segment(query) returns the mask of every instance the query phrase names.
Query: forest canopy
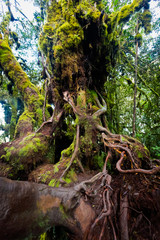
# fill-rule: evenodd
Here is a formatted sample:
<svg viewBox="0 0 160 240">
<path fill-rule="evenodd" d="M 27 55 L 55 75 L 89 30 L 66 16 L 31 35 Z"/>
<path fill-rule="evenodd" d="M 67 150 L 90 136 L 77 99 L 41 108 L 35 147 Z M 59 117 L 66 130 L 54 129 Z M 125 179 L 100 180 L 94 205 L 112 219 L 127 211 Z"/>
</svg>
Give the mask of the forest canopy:
<svg viewBox="0 0 160 240">
<path fill-rule="evenodd" d="M 23 1 L 34 5 L 32 18 L 26 13 L 22 6 L 22 1 L 14 0 L 5 0 L 1 2 L 0 25 L 0 103 L 4 113 L 4 118 L 0 125 L 1 132 L 0 141 L 0 187 L 2 194 L 1 208 L 4 212 L 6 219 L 0 219 L 0 228 L 5 224 L 6 230 L 0 230 L 0 237 L 7 239 L 62 239 L 107 239 L 119 239 L 123 240 L 136 239 L 157 239 L 160 233 L 158 229 L 160 214 L 160 191 L 159 187 L 160 183 L 160 80 L 160 19 L 157 13 L 160 6 L 159 1 L 139 0 L 112 0 L 43 0 Z M 7 221 L 8 208 L 10 216 L 15 214 L 17 221 Z M 22 209 L 26 209 L 27 214 L 17 208 L 17 201 L 21 202 Z M 33 204 L 26 204 L 28 197 Z M 24 215 L 24 224 L 21 225 L 22 217 Z M 8 200 L 5 208 L 4 199 Z M 19 195 L 14 193 L 18 188 Z"/>
</svg>

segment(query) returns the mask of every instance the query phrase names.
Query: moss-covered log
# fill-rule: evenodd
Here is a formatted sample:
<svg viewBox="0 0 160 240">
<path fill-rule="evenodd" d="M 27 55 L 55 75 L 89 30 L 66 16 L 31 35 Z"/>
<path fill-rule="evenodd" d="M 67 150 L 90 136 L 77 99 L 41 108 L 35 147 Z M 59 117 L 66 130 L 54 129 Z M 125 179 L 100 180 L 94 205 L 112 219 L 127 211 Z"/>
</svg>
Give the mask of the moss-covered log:
<svg viewBox="0 0 160 240">
<path fill-rule="evenodd" d="M 62 226 L 66 228 L 72 237 L 76 235 L 76 239 L 82 239 L 89 227 L 94 218 L 95 214 L 91 206 L 86 203 L 82 197 L 80 192 L 75 189 L 77 188 L 52 188 L 45 185 L 33 183 L 16 181 L 12 181 L 5 178 L 0 178 L 0 192 L 1 196 L 0 207 L 1 212 L 0 216 L 0 238 L 10 240 L 33 239 L 43 233 L 54 225 L 57 226 Z"/>
</svg>

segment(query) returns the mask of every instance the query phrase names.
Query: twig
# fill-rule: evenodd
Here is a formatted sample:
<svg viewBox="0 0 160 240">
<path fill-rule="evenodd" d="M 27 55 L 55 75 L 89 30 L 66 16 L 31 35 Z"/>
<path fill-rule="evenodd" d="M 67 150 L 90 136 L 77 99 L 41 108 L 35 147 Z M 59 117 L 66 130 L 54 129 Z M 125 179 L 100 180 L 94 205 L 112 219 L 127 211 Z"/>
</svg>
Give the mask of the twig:
<svg viewBox="0 0 160 240">
<path fill-rule="evenodd" d="M 143 216 L 148 222 L 151 227 L 151 223 L 150 220 L 146 217 L 142 211 L 139 211 L 132 207 L 127 207 L 130 209 L 138 213 L 143 215 Z"/>
</svg>

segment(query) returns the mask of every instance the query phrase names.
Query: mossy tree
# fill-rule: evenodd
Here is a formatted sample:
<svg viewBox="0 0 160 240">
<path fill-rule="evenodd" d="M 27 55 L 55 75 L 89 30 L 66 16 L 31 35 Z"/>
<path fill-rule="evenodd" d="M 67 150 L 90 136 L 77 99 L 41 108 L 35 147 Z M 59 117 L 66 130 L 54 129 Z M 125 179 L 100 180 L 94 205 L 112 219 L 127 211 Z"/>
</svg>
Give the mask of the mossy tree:
<svg viewBox="0 0 160 240">
<path fill-rule="evenodd" d="M 129 235 L 134 239 L 139 239 L 144 235 L 144 231 L 136 232 L 138 226 L 142 227 L 146 219 L 152 218 L 155 213 L 149 203 L 157 197 L 153 181 L 157 181 L 156 173 L 160 170 L 160 166 L 150 160 L 149 151 L 136 139 L 111 132 L 105 116 L 110 105 L 109 93 L 106 94 L 104 85 L 110 73 L 115 66 L 118 58 L 119 48 L 119 36 L 123 26 L 135 12 L 142 10 L 142 24 L 147 34 L 151 29 L 150 25 L 151 17 L 148 0 L 139 0 L 123 6 L 119 11 L 108 14 L 104 12 L 105 8 L 103 1 L 52 0 L 48 5 L 46 22 L 43 27 L 39 40 L 40 53 L 44 70 L 45 82 L 45 92 L 39 90 L 37 86 L 32 83 L 15 58 L 9 45 L 7 29 L 5 25 L 0 40 L 0 66 L 16 90 L 24 104 L 24 111 L 19 118 L 15 129 L 14 138 L 12 142 L 2 144 L 0 148 L 1 160 L 1 175 L 14 179 L 29 180 L 48 184 L 54 187 L 65 186 L 70 183 L 78 181 L 80 175 L 84 177 L 92 175 L 90 171 L 102 171 L 90 180 L 86 181 L 72 189 L 72 196 L 64 197 L 67 190 L 53 190 L 62 193 L 55 204 L 64 214 L 56 213 L 59 218 L 51 223 L 62 225 L 75 234 L 74 239 L 97 239 L 99 235 L 101 239 L 114 239 L 129 239 Z M 68 219 L 73 218 L 81 226 L 74 231 L 75 222 L 68 225 L 62 219 L 65 215 Z M 84 226 L 86 216 L 78 212 L 87 210 L 89 205 L 93 207 L 88 209 L 91 214 L 88 219 L 87 226 Z M 142 212 L 142 221 L 135 214 L 144 210 L 149 211 L 147 216 Z M 156 226 L 149 226 L 147 233 L 151 231 L 158 235 Z M 146 187 L 151 196 L 147 195 L 140 194 Z M 64 199 L 70 202 L 75 204 L 66 206 L 64 203 Z M 145 195 L 146 199 L 145 209 L 142 204 Z M 42 227 L 42 231 L 49 228 L 47 223 L 46 228 Z M 52 111 L 50 104 L 55 105 Z M 46 209 L 51 212 L 51 206 Z M 136 181 L 139 186 L 134 186 Z M 84 198 L 89 204 L 84 203 Z M 50 218 L 55 218 L 52 213 Z M 88 183 L 91 187 L 85 187 Z M 63 203 L 61 206 L 61 197 Z"/>
</svg>

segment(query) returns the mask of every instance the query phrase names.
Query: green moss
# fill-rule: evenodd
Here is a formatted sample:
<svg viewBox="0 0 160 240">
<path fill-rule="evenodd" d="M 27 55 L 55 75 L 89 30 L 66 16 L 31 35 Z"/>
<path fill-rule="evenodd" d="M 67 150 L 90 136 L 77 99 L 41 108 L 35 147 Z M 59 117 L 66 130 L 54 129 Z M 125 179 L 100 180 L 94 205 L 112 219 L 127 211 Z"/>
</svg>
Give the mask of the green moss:
<svg viewBox="0 0 160 240">
<path fill-rule="evenodd" d="M 71 179 L 66 177 L 65 180 L 66 183 L 68 184 L 72 182 Z"/>
<path fill-rule="evenodd" d="M 27 75 L 22 69 L 20 65 L 17 61 L 12 52 L 9 46 L 7 41 L 1 39 L 0 42 L 0 64 L 2 68 L 7 76 L 14 84 L 16 88 L 21 94 L 25 103 L 25 108 L 26 112 L 21 116 L 19 120 L 18 125 L 22 124 L 23 127 L 23 120 L 24 122 L 24 127 L 25 125 L 29 125 L 29 123 L 30 119 L 32 124 L 35 123 L 39 125 L 42 123 L 42 111 L 41 109 L 43 105 L 44 99 L 40 94 L 38 90 L 30 81 Z M 28 124 L 25 123 L 28 121 Z M 26 116 L 29 115 L 31 116 Z"/>
<path fill-rule="evenodd" d="M 90 7 L 87 12 L 86 17 L 90 19 L 89 20 L 91 19 L 93 22 L 97 22 L 97 19 L 99 19 L 101 13 L 96 7 L 96 10 L 93 6 L 92 8 Z"/>
<path fill-rule="evenodd" d="M 66 186 L 72 182 L 76 182 L 77 180 L 77 176 L 75 172 L 74 168 L 71 168 L 68 172 L 66 176 L 62 178 L 63 183 L 64 181 L 65 186 Z M 63 169 L 68 167 L 68 164 L 70 164 L 70 159 L 65 159 L 64 163 L 63 160 L 60 162 L 58 162 L 55 166 L 54 164 L 54 168 L 53 172 L 54 172 L 54 175 L 59 172 L 60 169 L 64 171 Z M 60 183 L 60 181 L 56 178 L 52 178 L 49 182 L 49 184 L 47 185 L 54 187 L 59 187 Z M 49 179 L 53 174 L 52 172 L 51 174 L 50 172 L 50 176 L 48 175 L 44 182 L 47 182 L 47 178 Z M 61 165 L 65 164 L 64 165 L 64 166 Z M 46 177 L 46 172 L 45 175 Z"/>
<path fill-rule="evenodd" d="M 132 0 L 134 1 L 130 4 L 124 6 L 120 9 L 121 10 L 115 13 L 112 13 L 109 18 L 109 20 L 112 30 L 113 33 L 114 31 L 115 30 L 117 25 L 122 22 L 125 22 L 129 20 L 131 15 L 135 12 L 140 10 L 143 6 L 144 5 L 144 1 L 142 0 Z"/>
<path fill-rule="evenodd" d="M 47 240 L 47 235 L 48 234 L 44 233 L 40 235 L 40 239 L 38 240 Z"/>
<path fill-rule="evenodd" d="M 69 3 L 69 4 L 65 1 L 59 1 L 56 5 L 53 1 L 52 3 L 48 10 L 48 22 L 44 25 L 43 32 L 40 37 L 40 39 L 39 43 L 40 47 L 47 56 L 47 52 L 52 51 L 49 46 L 50 46 L 50 42 L 54 42 L 53 43 L 54 56 L 57 57 L 61 55 L 62 49 L 69 48 L 78 47 L 78 46 L 81 41 L 83 37 L 83 32 L 75 17 L 74 17 L 72 4 Z M 52 36 L 52 40 L 47 38 Z M 55 12 L 55 14 L 52 13 Z M 68 10 L 69 7 L 69 12 Z"/>
<path fill-rule="evenodd" d="M 5 159 L 5 161 L 9 162 L 10 165 L 12 169 L 12 166 L 14 170 L 14 174 L 16 174 L 19 170 L 23 170 L 24 168 L 23 164 L 20 163 L 20 161 L 19 157 L 17 157 L 15 158 L 14 156 L 17 150 L 17 147 L 16 149 L 13 145 L 12 147 L 7 147 L 4 149 L 6 152 L 6 154 L 1 156 L 2 159 Z"/>
<path fill-rule="evenodd" d="M 97 154 L 93 157 L 95 165 L 96 167 L 97 165 L 99 169 L 102 170 L 104 165 L 105 157 L 106 153 L 102 152 L 101 152 Z"/>
<path fill-rule="evenodd" d="M 56 179 L 52 179 L 49 183 L 48 185 L 52 187 L 56 187 L 55 186 L 57 180 Z"/>
<path fill-rule="evenodd" d="M 142 159 L 144 156 L 144 154 L 138 146 L 134 146 L 136 147 L 134 149 L 137 155 L 137 157 Z"/>
<path fill-rule="evenodd" d="M 74 140 L 73 142 L 68 148 L 63 150 L 61 153 L 61 158 L 59 159 L 64 159 L 62 158 L 66 157 L 64 158 L 71 157 L 72 154 L 74 150 Z"/>
<path fill-rule="evenodd" d="M 82 109 L 86 108 L 86 92 L 84 91 L 79 91 L 77 97 L 77 106 L 78 106 Z"/>
<path fill-rule="evenodd" d="M 41 182 L 46 183 L 51 174 L 51 171 L 46 171 L 45 173 L 41 175 Z"/>
<path fill-rule="evenodd" d="M 78 181 L 77 180 L 77 176 L 75 172 L 74 168 L 71 168 L 66 177 L 64 180 L 65 182 L 69 184 L 69 183 L 74 182 Z"/>
<path fill-rule="evenodd" d="M 43 112 L 41 108 L 38 108 L 36 111 L 35 116 L 36 114 L 36 119 L 38 120 L 36 124 L 36 125 L 40 126 L 42 124 L 43 118 Z"/>
<path fill-rule="evenodd" d="M 7 35 L 9 35 L 5 33 L 7 32 L 8 31 L 8 27 L 10 22 L 11 16 L 10 17 L 10 12 L 7 12 L 4 16 L 2 22 L 1 20 L 0 29 L 2 33 L 3 31 L 4 35 L 6 35 L 6 38 L 8 38 L 8 36 Z"/>
<path fill-rule="evenodd" d="M 60 203 L 59 209 L 64 219 L 67 219 L 68 217 L 65 210 L 63 205 L 61 204 Z"/>
<path fill-rule="evenodd" d="M 147 147 L 145 145 L 144 147 L 144 151 L 147 156 L 150 156 L 150 153 Z"/>
<path fill-rule="evenodd" d="M 47 35 L 52 35 L 54 31 L 53 27 L 48 23 L 46 23 L 43 28 L 44 33 L 49 34 Z"/>
<path fill-rule="evenodd" d="M 148 35 L 151 31 L 151 22 L 152 16 L 151 12 L 147 9 L 145 9 L 142 16 L 142 26 L 144 27 L 146 35 L 147 33 Z"/>
<path fill-rule="evenodd" d="M 134 8 L 133 10 L 132 4 L 128 5 L 126 5 L 121 8 L 120 12 L 118 18 L 119 16 L 119 22 L 123 22 L 121 21 L 125 22 L 123 21 L 128 21 L 130 17 L 130 16 L 133 12 Z"/>
<path fill-rule="evenodd" d="M 54 173 L 57 173 L 59 170 L 58 166 L 56 164 L 54 168 Z"/>
<path fill-rule="evenodd" d="M 42 159 L 46 157 L 46 153 L 48 148 L 48 139 L 41 134 L 32 134 L 28 136 L 24 138 L 23 138 L 21 142 L 13 142 L 14 146 L 8 147 L 5 148 L 6 154 L 0 157 L 4 160 L 9 163 L 12 168 L 13 166 L 14 176 L 20 171 L 23 170 L 27 171 L 31 168 L 33 169 Z M 16 143 L 16 148 L 15 146 Z"/>
<path fill-rule="evenodd" d="M 10 160 L 10 158 L 16 149 L 14 148 L 16 147 L 11 146 L 13 147 L 5 147 L 4 149 L 6 153 L 6 154 L 1 156 L 1 159 L 5 159 L 8 163 Z"/>
<path fill-rule="evenodd" d="M 27 142 L 25 138 L 24 141 L 25 146 L 21 147 L 19 151 L 19 155 L 20 157 L 29 155 L 29 153 L 35 153 L 39 151 L 43 151 L 41 152 L 45 151 L 46 147 L 44 143 L 43 142 L 40 138 L 33 138 L 32 141 L 31 141 L 27 139 Z"/>
<path fill-rule="evenodd" d="M 138 40 L 138 46 L 141 47 L 142 45 L 142 34 L 138 33 L 135 37 L 135 44 Z"/>
</svg>

